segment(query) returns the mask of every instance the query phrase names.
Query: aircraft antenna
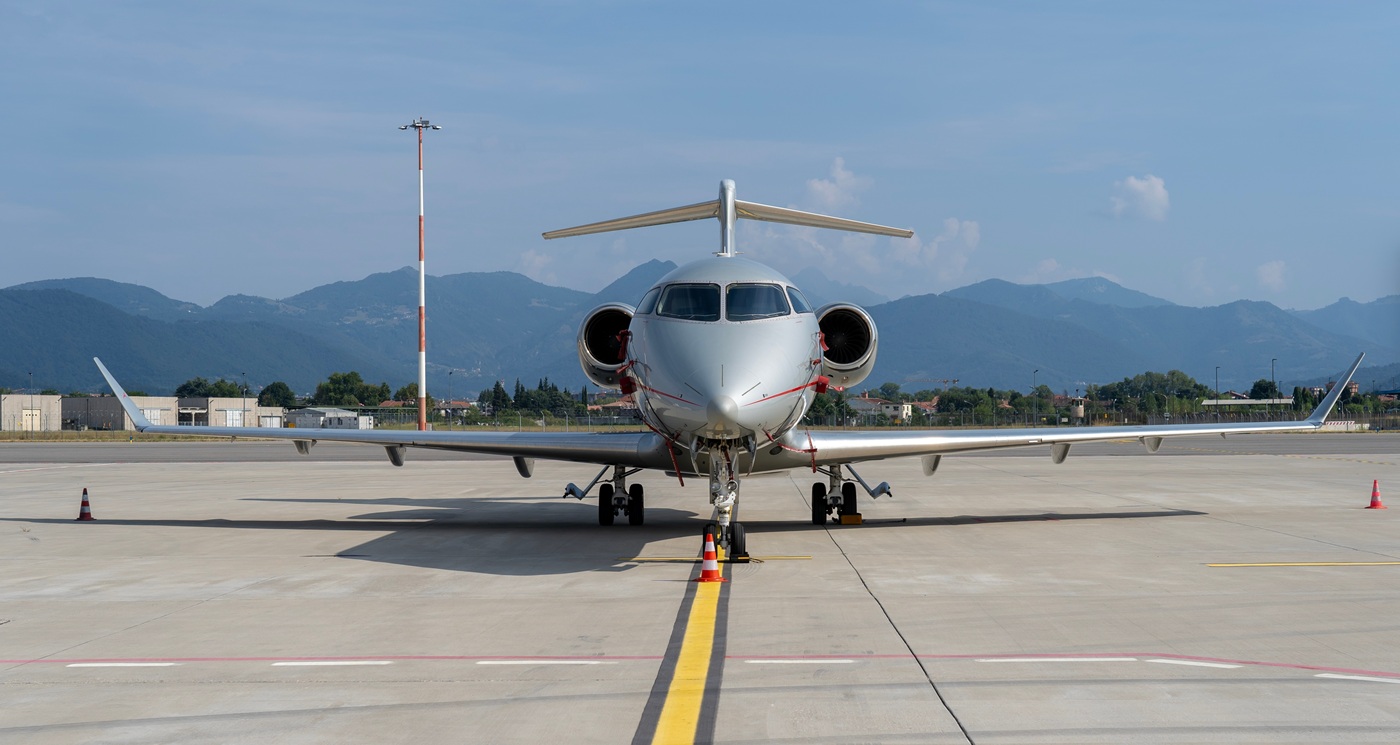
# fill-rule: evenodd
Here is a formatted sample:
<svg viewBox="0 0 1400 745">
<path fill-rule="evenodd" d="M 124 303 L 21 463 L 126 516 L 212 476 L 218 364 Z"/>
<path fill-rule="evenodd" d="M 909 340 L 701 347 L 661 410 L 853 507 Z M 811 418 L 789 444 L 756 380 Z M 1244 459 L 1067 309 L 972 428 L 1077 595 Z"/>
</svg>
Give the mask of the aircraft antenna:
<svg viewBox="0 0 1400 745">
<path fill-rule="evenodd" d="M 399 126 L 399 130 L 417 129 L 419 185 L 418 250 L 419 281 L 418 334 L 419 342 L 418 361 L 419 365 L 418 382 L 418 431 L 427 430 L 427 407 L 425 321 L 424 201 L 423 155 L 423 130 L 441 130 L 441 126 L 432 124 L 426 119 L 419 117 L 409 124 Z"/>
</svg>

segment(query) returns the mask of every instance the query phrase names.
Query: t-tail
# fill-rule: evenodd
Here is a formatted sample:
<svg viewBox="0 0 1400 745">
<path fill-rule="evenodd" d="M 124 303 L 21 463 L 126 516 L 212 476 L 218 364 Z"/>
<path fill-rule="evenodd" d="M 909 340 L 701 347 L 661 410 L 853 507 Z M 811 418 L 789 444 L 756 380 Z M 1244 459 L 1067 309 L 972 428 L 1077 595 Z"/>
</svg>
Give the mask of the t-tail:
<svg viewBox="0 0 1400 745">
<path fill-rule="evenodd" d="M 717 200 L 604 221 L 543 233 L 545 239 L 567 237 L 713 218 L 717 218 L 721 224 L 721 247 L 718 256 L 735 256 L 734 225 L 738 218 L 906 238 L 914 236 L 913 230 L 896 228 L 791 209 L 738 200 L 735 196 L 735 181 L 722 180 Z"/>
</svg>

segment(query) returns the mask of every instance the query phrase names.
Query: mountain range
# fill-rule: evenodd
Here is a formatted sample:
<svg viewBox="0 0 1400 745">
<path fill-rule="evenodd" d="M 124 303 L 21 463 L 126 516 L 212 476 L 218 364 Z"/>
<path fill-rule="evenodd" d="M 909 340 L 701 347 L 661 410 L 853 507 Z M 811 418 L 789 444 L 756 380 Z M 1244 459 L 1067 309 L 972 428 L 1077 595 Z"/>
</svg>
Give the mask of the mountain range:
<svg viewBox="0 0 1400 745">
<path fill-rule="evenodd" d="M 1368 366 L 1356 375 L 1365 387 L 1396 388 L 1400 379 L 1400 294 L 1361 304 L 1345 298 L 1317 311 L 1285 310 L 1266 302 L 1243 301 L 1202 308 L 1182 306 L 1094 277 L 1030 286 L 993 279 L 946 292 L 889 300 L 873 290 L 832 280 L 814 268 L 794 277 L 816 305 L 842 300 L 867 307 L 878 325 L 880 344 L 877 367 L 865 385 L 898 382 L 907 390 L 941 387 L 942 382 L 1026 390 L 1034 381 L 1064 392 L 1151 371 L 1178 369 L 1211 386 L 1218 365 L 1221 388 L 1243 388 L 1272 374 L 1285 387 L 1331 379 L 1360 351 L 1368 352 Z M 24 388 L 32 371 L 35 388 L 98 391 L 104 386 L 89 358 L 99 356 L 131 388 L 161 394 L 196 376 L 248 381 L 254 389 L 278 379 L 305 393 L 334 371 L 358 370 L 366 380 L 398 387 L 417 379 L 417 270 L 406 268 L 322 286 L 279 300 L 243 295 L 228 296 L 207 307 L 176 300 L 143 286 L 95 278 L 54 279 L 17 285 L 0 291 L 0 386 Z M 533 385 L 541 377 L 576 390 L 585 382 L 576 360 L 575 337 L 583 315 L 602 302 L 634 302 L 675 264 L 653 260 L 637 267 L 595 293 L 552 287 L 511 272 L 467 273 L 427 278 L 429 389 L 435 396 L 468 396 L 500 379 Z"/>
</svg>

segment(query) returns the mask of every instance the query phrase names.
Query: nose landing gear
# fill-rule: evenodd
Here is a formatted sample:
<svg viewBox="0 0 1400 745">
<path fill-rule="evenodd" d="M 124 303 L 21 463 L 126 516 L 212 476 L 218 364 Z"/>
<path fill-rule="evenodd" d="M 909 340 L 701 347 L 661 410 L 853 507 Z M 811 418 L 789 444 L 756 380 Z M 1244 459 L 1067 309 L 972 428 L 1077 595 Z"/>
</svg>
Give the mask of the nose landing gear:
<svg viewBox="0 0 1400 745">
<path fill-rule="evenodd" d="M 716 540 L 720 541 L 727 551 L 731 561 L 747 562 L 749 558 L 746 545 L 746 536 L 742 524 L 732 521 L 739 493 L 739 481 L 730 453 L 730 446 L 726 443 L 710 449 L 710 501 L 714 505 L 717 524 Z"/>
</svg>

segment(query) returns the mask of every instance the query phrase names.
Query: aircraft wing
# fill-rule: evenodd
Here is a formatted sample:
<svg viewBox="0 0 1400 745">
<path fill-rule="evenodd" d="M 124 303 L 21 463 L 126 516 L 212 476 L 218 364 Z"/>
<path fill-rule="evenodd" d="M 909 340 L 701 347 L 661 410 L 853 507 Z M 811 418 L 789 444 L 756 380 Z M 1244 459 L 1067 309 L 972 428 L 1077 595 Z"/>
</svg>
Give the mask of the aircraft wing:
<svg viewBox="0 0 1400 745">
<path fill-rule="evenodd" d="M 1321 428 L 1365 356 L 1361 354 L 1346 373 L 1307 419 L 1301 421 L 1248 423 L 1025 428 L 1015 429 L 900 430 L 858 431 L 826 430 L 788 433 L 787 449 L 811 453 L 815 465 L 841 464 L 908 456 L 935 456 L 943 454 L 1002 448 L 1051 445 L 1054 462 L 1062 461 L 1073 443 L 1137 439 L 1154 453 L 1164 438 L 1189 435 L 1217 434 L 1221 435 L 1289 431 L 1314 431 Z M 929 471 L 936 461 L 928 460 L 925 467 Z"/>
<path fill-rule="evenodd" d="M 285 440 L 294 441 L 302 453 L 317 441 L 349 442 L 385 446 L 394 465 L 403 464 L 403 448 L 412 447 L 490 454 L 516 458 L 523 475 L 528 468 L 520 460 L 533 458 L 648 468 L 666 468 L 672 463 L 665 439 L 651 432 L 604 433 L 429 431 L 405 430 L 374 430 L 244 427 L 174 426 L 151 424 L 99 359 L 93 358 L 97 366 L 138 431 L 155 434 Z"/>
</svg>

